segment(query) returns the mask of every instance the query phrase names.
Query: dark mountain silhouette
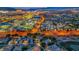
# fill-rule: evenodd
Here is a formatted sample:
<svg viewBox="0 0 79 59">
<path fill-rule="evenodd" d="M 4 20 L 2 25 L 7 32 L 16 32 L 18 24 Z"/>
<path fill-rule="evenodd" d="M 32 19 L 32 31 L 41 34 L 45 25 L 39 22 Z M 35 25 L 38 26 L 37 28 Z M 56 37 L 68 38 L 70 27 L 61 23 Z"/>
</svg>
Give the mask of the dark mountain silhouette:
<svg viewBox="0 0 79 59">
<path fill-rule="evenodd" d="M 25 11 L 30 11 L 41 10 L 45 11 L 46 10 L 63 10 L 70 9 L 74 9 L 79 10 L 79 7 L 0 7 L 0 10 L 3 10 L 14 11 L 17 9 L 21 9 Z"/>
<path fill-rule="evenodd" d="M 7 11 L 15 11 L 17 9 L 10 7 L 0 7 L 0 10 Z"/>
<path fill-rule="evenodd" d="M 18 9 L 22 9 L 27 11 L 31 11 L 40 10 L 44 10 L 42 11 L 47 10 L 61 10 L 74 9 L 79 10 L 79 7 L 18 7 L 20 8 L 16 7 L 14 8 Z"/>
</svg>

